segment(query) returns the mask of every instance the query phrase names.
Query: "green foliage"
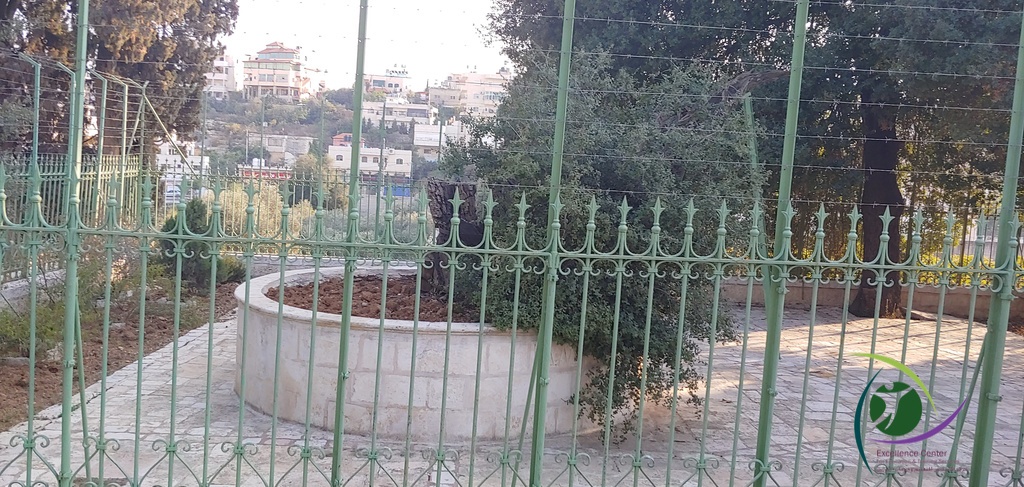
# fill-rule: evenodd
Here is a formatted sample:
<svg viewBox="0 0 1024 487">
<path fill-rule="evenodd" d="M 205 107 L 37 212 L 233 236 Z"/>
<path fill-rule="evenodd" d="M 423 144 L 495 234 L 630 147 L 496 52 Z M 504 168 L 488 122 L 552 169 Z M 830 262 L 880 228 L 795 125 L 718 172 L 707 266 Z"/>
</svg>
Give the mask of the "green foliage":
<svg viewBox="0 0 1024 487">
<path fill-rule="evenodd" d="M 721 195 L 737 195 L 728 201 L 735 212 L 749 211 L 749 200 L 743 197 L 759 190 L 763 178 L 758 170 L 734 162 L 748 159 L 748 138 L 741 106 L 736 101 L 712 104 L 707 96 L 718 88 L 710 72 L 697 68 L 675 68 L 662 81 L 641 89 L 634 77 L 609 70 L 610 57 L 595 54 L 577 62 L 574 67 L 562 182 L 561 238 L 566 249 L 584 248 L 591 197 L 597 205 L 595 246 L 598 251 L 615 250 L 622 202 L 633 208 L 626 218 L 628 247 L 636 252 L 648 247 L 656 197 L 666 209 L 660 218 L 662 248 L 681 249 L 686 221 L 685 207 L 692 196 L 699 210 L 695 219 L 694 250 L 703 253 L 713 252 Z M 681 295 L 680 280 L 666 276 L 655 279 L 649 342 L 644 340 L 648 306 L 648 280 L 641 262 L 627 264 L 620 288 L 612 262 L 599 262 L 589 280 L 584 351 L 602 364 L 581 394 L 582 412 L 597 421 L 615 421 L 605 415 L 611 345 L 618 303 L 618 349 L 614 365 L 616 378 L 611 396 L 613 413 L 634 411 L 639 401 L 644 346 L 649 346 L 647 394 L 651 400 L 670 397 L 673 367 L 680 367 L 681 382 L 691 390 L 691 400 L 701 374 L 696 367 L 701 342 L 708 342 L 712 328 L 711 285 L 706 279 L 688 280 L 685 324 L 677 324 Z M 534 248 L 546 247 L 548 178 L 552 156 L 536 149 L 548 146 L 553 136 L 553 124 L 534 121 L 551 119 L 555 104 L 555 90 L 539 90 L 535 87 L 556 85 L 555 59 L 533 59 L 533 69 L 514 79 L 495 119 L 474 122 L 472 138 L 466 143 L 449 143 L 440 169 L 450 177 L 479 178 L 495 197 L 494 238 L 502 246 L 516 243 L 517 204 L 523 193 L 532 208 L 526 212 L 525 240 Z M 515 307 L 515 275 L 498 271 L 488 283 L 488 319 L 498 327 L 509 328 L 517 311 L 519 327 L 533 328 L 541 321 L 541 306 L 522 306 L 526 302 L 540 303 L 543 276 L 528 272 L 522 275 L 520 305 Z M 554 338 L 560 343 L 576 347 L 584 289 L 582 261 L 563 262 L 556 295 Z M 462 298 L 474 301 L 480 298 L 479 274 L 468 269 L 455 279 Z M 724 312 L 717 314 L 716 340 L 732 338 L 734 329 Z M 732 234 L 745 237 L 748 226 L 738 217 L 726 222 Z M 689 114 L 685 122 L 663 122 L 681 114 Z M 682 363 L 674 362 L 677 344 L 682 348 Z M 669 275 L 681 268 L 660 268 Z M 502 270 L 514 263 L 507 260 L 500 263 Z M 496 145 L 480 142 L 493 136 Z M 682 326 L 683 343 L 675 336 Z"/>
<path fill-rule="evenodd" d="M 103 305 L 106 295 L 106 286 L 110 284 L 111 320 L 137 319 L 139 310 L 138 292 L 142 287 L 141 257 L 137 251 L 113 251 L 109 257 L 112 265 L 108 271 L 103 239 L 96 237 L 86 239 L 79 263 L 79 285 L 78 292 L 79 312 L 84 334 L 96 334 L 103 322 Z M 36 283 L 37 287 L 35 349 L 37 357 L 62 342 L 65 314 L 65 283 L 61 272 L 52 272 L 38 275 Z M 28 356 L 32 342 L 27 300 L 19 305 L 6 306 L 0 313 L 0 356 Z M 151 298 L 159 298 L 174 286 L 165 276 L 162 267 L 151 262 L 147 267 L 146 286 Z M 168 312 L 151 302 L 147 313 Z M 184 314 L 183 325 L 199 323 Z"/>
<path fill-rule="evenodd" d="M 282 218 L 284 203 L 278 186 L 265 183 L 255 191 L 252 198 L 254 230 L 258 236 L 272 237 L 281 234 Z M 246 224 L 248 215 L 247 210 L 250 203 L 249 196 L 242 184 L 234 183 L 220 193 L 220 201 L 222 209 L 221 220 L 222 230 L 226 235 L 242 237 L 247 235 Z M 288 230 L 290 238 L 304 238 L 312 233 L 312 220 L 316 211 L 309 201 L 300 201 L 290 207 Z M 212 195 L 207 195 L 205 200 L 208 205 L 212 204 Z"/>
<path fill-rule="evenodd" d="M 968 4 L 960 0 L 934 0 L 925 8 L 907 8 L 906 2 L 886 1 L 864 3 L 835 2 L 811 8 L 805 64 L 826 69 L 804 69 L 801 99 L 813 101 L 801 105 L 793 185 L 797 216 L 793 223 L 793 240 L 798 252 L 810 252 L 814 238 L 818 200 L 843 204 L 826 210 L 834 215 L 848 213 L 861 197 L 864 96 L 868 90 L 885 116 L 896 121 L 898 138 L 910 141 L 900 154 L 899 187 L 911 207 L 937 209 L 925 227 L 942 226 L 943 212 L 949 208 L 977 208 L 993 201 L 1002 178 L 988 176 L 1000 172 L 1005 155 L 1013 72 L 1020 22 L 1017 14 L 1000 13 L 1006 5 L 995 0 L 982 0 Z M 752 0 L 665 2 L 622 2 L 615 0 L 594 0 L 577 4 L 576 18 L 612 18 L 615 22 L 578 22 L 574 32 L 573 51 L 589 52 L 605 48 L 621 54 L 611 61 L 610 69 L 622 70 L 641 81 L 655 81 L 669 73 L 674 59 L 700 59 L 725 79 L 756 66 L 788 66 L 790 62 L 795 4 Z M 519 69 L 532 69 L 531 51 L 560 49 L 562 0 L 497 0 L 490 18 L 490 34 Z M 787 83 L 780 82 L 754 87 L 754 113 L 761 124 L 780 133 L 786 117 Z M 767 202 L 776 196 L 783 137 L 764 137 L 759 140 L 759 158 L 771 172 L 763 193 Z M 846 225 L 840 219 L 826 230 L 826 247 L 834 254 L 845 246 Z M 685 19 L 685 24 L 715 28 L 660 28 L 666 19 Z"/>
<path fill-rule="evenodd" d="M 237 167 L 241 160 L 236 158 L 236 154 L 223 151 L 210 151 L 209 156 L 209 170 L 211 174 L 222 176 L 233 176 L 237 175 Z"/>
<path fill-rule="evenodd" d="M 439 168 L 437 160 L 429 161 L 422 157 L 414 155 L 413 160 L 413 166 L 411 176 L 413 180 L 421 180 L 431 176 Z"/>
<path fill-rule="evenodd" d="M 329 162 L 323 161 L 309 154 L 297 158 L 291 181 L 291 197 L 290 204 L 294 206 L 306 200 L 312 207 L 316 207 L 321 196 L 321 185 L 323 193 L 323 208 L 327 210 L 344 209 L 347 204 L 348 188 L 339 172 L 332 169 Z"/>
<path fill-rule="evenodd" d="M 10 309 L 5 309 L 0 312 L 0 357 L 9 356 L 28 356 L 31 345 L 31 332 L 27 312 L 20 313 Z M 65 308 L 63 302 L 48 302 L 36 308 L 36 329 L 35 346 L 37 356 L 53 348 L 62 339 Z"/>
<path fill-rule="evenodd" d="M 297 124 L 306 120 L 309 113 L 309 109 L 307 105 L 272 104 L 268 103 L 265 114 L 265 121 L 272 127 L 280 125 Z"/>
<path fill-rule="evenodd" d="M 213 276 L 211 256 L 207 244 L 189 237 L 189 232 L 195 235 L 206 235 L 209 231 L 209 218 L 206 204 L 200 199 L 193 199 L 188 202 L 185 208 L 183 221 L 179 224 L 178 215 L 168 218 L 160 231 L 170 236 L 181 235 L 181 237 L 160 240 L 161 255 L 155 260 L 161 264 L 169 275 L 177 275 L 180 257 L 180 279 L 187 288 L 198 293 L 206 292 L 209 288 L 211 276 L 219 284 L 225 282 L 239 282 L 244 274 L 240 275 L 238 269 L 241 265 L 236 261 L 228 261 L 218 256 L 218 275 Z"/>
<path fill-rule="evenodd" d="M 342 106 L 351 109 L 353 102 L 353 97 L 354 93 L 352 89 L 337 89 L 335 90 L 329 90 L 324 93 L 326 100 L 336 105 Z"/>
<path fill-rule="evenodd" d="M 98 71 L 112 73 L 147 85 L 146 93 L 170 133 L 193 134 L 200 123 L 202 91 L 206 83 L 204 74 L 211 70 L 214 59 L 222 52 L 221 38 L 232 31 L 238 14 L 237 0 L 185 0 L 170 2 L 152 2 L 148 0 L 112 0 L 94 3 L 89 11 L 90 37 L 85 55 L 91 60 L 90 67 Z M 45 61 L 42 73 L 43 96 L 41 111 L 43 127 L 67 127 L 67 98 L 56 93 L 69 94 L 66 74 L 55 66 L 58 62 L 73 66 L 76 35 L 76 1 L 45 0 L 29 2 L 6 2 L 0 14 L 0 23 L 7 24 L 16 18 L 20 21 L 16 29 L 10 30 L 0 41 L 0 47 L 28 54 Z M 14 91 L 13 86 L 32 86 L 31 70 L 15 70 L 6 73 L 0 83 L 0 99 L 21 95 L 22 87 Z M 54 130 L 42 138 L 43 152 L 59 152 L 66 135 L 65 130 Z M 119 102 L 110 104 L 111 115 L 120 117 Z M 108 137 L 120 129 L 119 124 L 108 124 Z M 22 134 L 22 145 L 30 142 L 29 134 Z"/>
</svg>

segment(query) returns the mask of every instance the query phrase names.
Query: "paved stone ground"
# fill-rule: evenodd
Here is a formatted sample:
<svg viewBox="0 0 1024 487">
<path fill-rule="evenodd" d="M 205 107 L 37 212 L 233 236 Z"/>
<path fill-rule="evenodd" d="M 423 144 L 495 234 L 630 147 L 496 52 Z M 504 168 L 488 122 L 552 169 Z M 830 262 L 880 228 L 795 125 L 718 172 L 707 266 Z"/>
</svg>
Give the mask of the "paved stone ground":
<svg viewBox="0 0 1024 487">
<path fill-rule="evenodd" d="M 103 476 L 121 486 L 138 477 L 140 485 L 328 485 L 330 458 L 331 433 L 314 429 L 305 435 L 302 425 L 272 421 L 268 416 L 240 407 L 233 389 L 235 368 L 235 326 L 232 320 L 195 330 L 178 341 L 176 401 L 171 404 L 172 345 L 147 357 L 141 365 L 141 388 L 137 387 L 138 363 L 122 369 L 108 378 L 103 429 L 111 442 L 103 456 Z M 774 462 L 769 473 L 778 484 L 800 486 L 821 485 L 830 455 L 834 469 L 828 485 L 885 485 L 885 477 L 860 466 L 852 428 L 854 411 L 868 377 L 867 360 L 850 354 L 870 351 L 874 337 L 874 352 L 900 359 L 906 342 L 906 363 L 929 386 L 937 409 L 929 424 L 935 425 L 950 414 L 970 379 L 985 325 L 974 325 L 967 370 L 963 365 L 968 322 L 944 318 L 936 349 L 936 321 L 879 320 L 855 320 L 842 329 L 840 309 L 822 307 L 813 315 L 806 310 L 787 310 L 772 439 Z M 604 448 L 600 434 L 547 438 L 544 468 L 550 485 L 570 485 L 566 453 L 575 442 L 580 453 L 570 482 L 581 485 L 696 485 L 699 473 L 707 485 L 746 485 L 752 480 L 765 333 L 763 308 L 754 308 L 747 322 L 743 308 L 733 310 L 741 326 L 748 322 L 746 353 L 742 341 L 715 346 L 710 385 L 697 393 L 708 396 L 706 426 L 699 408 L 682 404 L 674 419 L 671 410 L 658 404 L 645 409 L 640 461 L 633 462 L 637 435 L 620 444 Z M 380 441 L 381 456 L 367 460 L 369 438 L 345 437 L 340 468 L 349 485 L 436 485 L 433 445 L 406 445 L 401 441 Z M 52 469 L 60 465 L 60 407 L 56 406 L 39 413 L 35 427 L 50 443 L 38 440 L 30 465 L 19 437 L 27 432 L 25 423 L 0 434 L 0 485 L 56 484 Z M 1011 334 L 1006 343 L 1004 371 L 990 485 L 1021 486 L 998 473 L 1019 463 L 1018 446 L 1024 399 L 1024 338 Z M 440 483 L 464 485 L 512 485 L 514 479 L 529 475 L 527 461 L 501 466 L 501 444 L 478 445 L 474 456 L 467 445 L 449 445 Z M 901 458 L 901 485 L 941 485 L 932 462 L 943 462 L 956 451 L 960 465 L 969 464 L 977 400 L 972 401 L 958 448 L 953 448 L 953 426 L 924 444 L 896 447 L 897 453 L 924 449 L 932 454 L 921 473 L 918 460 Z M 81 411 L 76 409 L 72 423 L 73 438 L 71 456 L 79 477 L 86 477 Z M 95 437 L 101 426 L 99 384 L 87 389 L 87 429 Z M 866 453 L 871 464 L 883 463 L 889 449 L 870 441 Z M 88 463 L 91 476 L 97 477 L 101 462 L 95 454 Z M 234 447 L 240 441 L 246 445 L 243 455 L 235 455 Z M 174 452 L 168 452 L 167 441 L 176 440 Z M 309 458 L 301 453 L 308 440 Z M 839 369 L 840 346 L 845 356 Z M 706 469 L 699 468 L 702 451 Z"/>
</svg>

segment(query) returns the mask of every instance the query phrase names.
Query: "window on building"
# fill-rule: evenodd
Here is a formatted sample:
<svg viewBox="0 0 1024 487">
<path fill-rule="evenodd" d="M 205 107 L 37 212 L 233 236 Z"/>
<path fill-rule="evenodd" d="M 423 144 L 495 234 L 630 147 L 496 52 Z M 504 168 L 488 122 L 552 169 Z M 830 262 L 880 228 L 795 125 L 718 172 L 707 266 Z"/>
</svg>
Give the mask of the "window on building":
<svg viewBox="0 0 1024 487">
<path fill-rule="evenodd" d="M 379 161 L 379 157 L 374 157 L 373 159 L 373 163 L 378 163 L 379 165 L 380 159 Z"/>
<path fill-rule="evenodd" d="M 372 80 L 371 84 L 372 84 L 373 87 L 378 87 L 382 88 L 385 87 L 385 81 L 383 80 Z"/>
<path fill-rule="evenodd" d="M 338 161 L 342 161 L 344 160 L 344 156 L 339 154 L 338 156 L 337 154 L 335 160 Z"/>
<path fill-rule="evenodd" d="M 368 162 L 368 158 L 365 156 L 363 156 L 361 160 L 362 163 L 366 163 Z"/>
<path fill-rule="evenodd" d="M 397 158 L 396 160 L 396 164 L 399 165 L 403 165 L 404 163 L 403 159 L 401 158 Z"/>
</svg>

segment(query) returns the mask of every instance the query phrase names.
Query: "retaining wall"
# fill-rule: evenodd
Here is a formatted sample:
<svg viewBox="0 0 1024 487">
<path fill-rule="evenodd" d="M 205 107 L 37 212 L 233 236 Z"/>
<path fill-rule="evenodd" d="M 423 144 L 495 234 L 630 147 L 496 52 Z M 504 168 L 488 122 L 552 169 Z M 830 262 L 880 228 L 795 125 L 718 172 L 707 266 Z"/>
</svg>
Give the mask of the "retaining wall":
<svg viewBox="0 0 1024 487">
<path fill-rule="evenodd" d="M 511 333 L 475 323 L 453 323 L 449 340 L 446 323 L 419 322 L 414 353 L 413 321 L 384 320 L 382 340 L 379 319 L 352 317 L 348 341 L 348 377 L 344 392 L 344 432 L 366 436 L 376 424 L 378 436 L 394 438 L 405 438 L 410 406 L 410 376 L 415 378 L 411 404 L 411 436 L 414 441 L 437 440 L 443 407 L 446 437 L 465 440 L 473 434 L 474 406 L 479 405 L 476 417 L 477 439 L 502 439 L 507 421 L 516 438 L 523 420 L 537 340 L 534 334 L 519 333 L 513 342 Z M 309 398 L 311 424 L 333 430 L 338 376 L 341 314 L 317 313 L 314 347 L 310 346 L 313 335 L 312 311 L 284 305 L 278 328 L 278 303 L 263 294 L 279 284 L 279 275 L 270 275 L 252 280 L 250 300 L 246 308 L 243 285 L 234 294 L 239 303 L 236 390 L 251 407 L 270 415 L 276 410 L 281 419 L 302 422 L 306 419 L 306 403 Z M 556 345 L 552 350 L 546 433 L 557 434 L 572 431 L 573 406 L 567 402 L 576 382 L 575 349 Z M 283 280 L 290 285 L 311 282 L 313 270 L 289 271 Z M 321 269 L 323 277 L 341 276 L 343 268 Z M 476 373 L 478 352 L 483 352 L 480 373 Z M 445 349 L 448 353 L 448 375 L 444 374 Z M 363 275 L 381 272 L 377 269 L 358 271 Z M 391 276 L 415 270 L 390 270 Z M 511 415 L 506 417 L 506 403 L 511 400 Z M 376 401 L 378 416 L 374 422 L 373 407 Z M 246 355 L 244 369 L 241 364 L 243 347 Z M 312 366 L 312 387 L 307 383 Z M 510 372 L 510 359 L 514 354 L 515 362 Z M 593 424 L 584 424 L 583 430 L 592 429 Z"/>
</svg>

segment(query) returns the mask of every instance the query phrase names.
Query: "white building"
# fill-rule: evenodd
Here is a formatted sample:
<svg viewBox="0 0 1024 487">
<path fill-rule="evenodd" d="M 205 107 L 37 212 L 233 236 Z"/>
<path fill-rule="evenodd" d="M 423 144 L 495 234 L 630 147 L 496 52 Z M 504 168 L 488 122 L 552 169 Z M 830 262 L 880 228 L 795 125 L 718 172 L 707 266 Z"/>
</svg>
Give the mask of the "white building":
<svg viewBox="0 0 1024 487">
<path fill-rule="evenodd" d="M 381 92 L 389 94 L 400 95 L 406 93 L 407 88 L 410 81 L 408 72 L 404 66 L 400 67 L 397 66 L 393 69 L 387 69 L 383 75 L 364 75 L 364 93 Z"/>
<path fill-rule="evenodd" d="M 298 48 L 289 48 L 278 42 L 267 44 L 265 49 L 258 52 L 256 57 L 243 61 L 243 88 L 246 99 L 269 96 L 292 102 L 297 102 L 307 99 L 318 86 L 311 81 L 310 72 L 304 64 L 305 60 Z"/>
<path fill-rule="evenodd" d="M 417 125 L 413 137 L 413 143 L 416 154 L 431 162 L 437 161 L 439 146 L 447 144 L 448 140 L 462 140 L 469 136 L 468 129 L 461 122 L 457 121 L 451 124 L 445 124 L 443 128 L 443 140 L 442 138 L 441 127 L 439 124 L 429 125 Z"/>
<path fill-rule="evenodd" d="M 418 124 L 428 125 L 432 124 L 437 113 L 437 109 L 426 104 L 413 104 L 402 98 L 389 98 L 384 102 L 364 102 L 363 107 L 362 118 L 364 122 L 372 122 L 378 126 L 383 118 L 386 127 L 402 127 L 408 129 Z"/>
<path fill-rule="evenodd" d="M 220 100 L 226 98 L 229 93 L 238 91 L 235 68 L 235 62 L 230 56 L 222 55 L 215 59 L 212 70 L 206 74 L 206 86 L 205 90 L 210 97 Z"/>
<path fill-rule="evenodd" d="M 360 152 L 359 173 L 364 174 L 377 174 L 381 168 L 381 162 L 383 161 L 383 174 L 391 176 L 411 177 L 413 151 L 388 148 L 383 149 L 383 154 L 381 148 L 361 147 Z M 328 149 L 329 158 L 334 169 L 344 171 L 350 170 L 351 165 L 352 146 L 331 145 Z"/>
<path fill-rule="evenodd" d="M 309 152 L 311 146 L 315 140 L 313 137 L 287 135 L 285 134 L 261 134 L 258 132 L 249 132 L 248 137 L 250 146 L 259 146 L 262 141 L 262 145 L 270 154 L 268 161 L 270 166 L 285 167 L 292 167 L 298 157 Z"/>
<path fill-rule="evenodd" d="M 160 181 L 164 189 L 164 201 L 168 203 L 175 203 L 181 198 L 181 182 L 186 178 L 193 178 L 202 174 L 208 169 L 209 157 L 201 155 L 194 142 L 184 142 L 173 139 L 166 141 L 157 146 L 157 152 L 155 156 L 156 165 L 161 174 Z"/>
<path fill-rule="evenodd" d="M 498 73 L 490 74 L 472 72 L 460 74 L 452 74 L 437 86 L 430 87 L 428 91 L 430 104 L 434 106 L 443 106 L 457 109 L 459 115 L 466 115 L 482 117 L 490 117 L 495 115 L 498 107 L 505 95 L 507 82 L 511 79 L 512 74 L 510 70 L 503 68 Z"/>
</svg>

